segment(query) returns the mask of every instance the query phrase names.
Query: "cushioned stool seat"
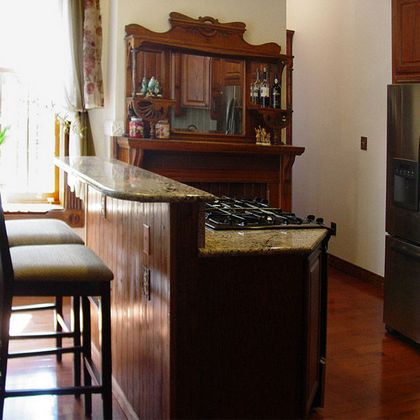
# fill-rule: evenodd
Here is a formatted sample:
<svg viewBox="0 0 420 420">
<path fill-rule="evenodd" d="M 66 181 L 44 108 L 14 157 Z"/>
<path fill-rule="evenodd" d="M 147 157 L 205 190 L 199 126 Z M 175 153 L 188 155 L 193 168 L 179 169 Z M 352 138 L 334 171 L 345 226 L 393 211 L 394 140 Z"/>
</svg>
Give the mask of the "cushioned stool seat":
<svg viewBox="0 0 420 420">
<path fill-rule="evenodd" d="M 110 285 L 113 273 L 94 252 L 80 244 L 28 245 L 9 247 L 3 212 L 0 199 L 0 358 L 0 420 L 3 416 L 4 398 L 43 395 L 85 395 L 85 414 L 90 416 L 92 409 L 92 393 L 102 394 L 103 418 L 112 419 L 112 379 Z M 66 296 L 71 297 L 73 326 L 72 331 L 62 331 L 24 334 L 19 336 L 9 336 L 10 317 L 12 310 L 12 299 L 16 296 L 54 296 L 61 299 Z M 5 389 L 6 383 L 8 359 L 52 355 L 60 355 L 66 353 L 73 353 L 74 382 L 72 386 L 44 388 L 20 389 Z M 59 346 L 55 348 L 42 348 L 23 351 L 9 352 L 9 338 L 52 339 L 73 338 L 73 345 Z M 91 302 L 99 302 L 98 326 L 101 367 L 99 372 L 93 361 L 91 355 L 91 318 L 90 314 Z M 83 384 L 80 383 L 80 362 L 82 358 L 83 364 Z M 82 328 L 76 324 L 80 322 L 80 303 L 82 307 Z"/>
<path fill-rule="evenodd" d="M 84 241 L 63 221 L 55 219 L 21 219 L 17 220 L 6 220 L 6 228 L 10 247 L 26 245 L 62 244 L 67 244 L 71 243 L 76 244 L 84 244 Z"/>
<path fill-rule="evenodd" d="M 33 245 L 58 244 L 84 244 L 84 241 L 63 221 L 55 219 L 21 219 L 17 220 L 7 220 L 5 223 L 10 247 Z M 62 297 L 56 296 L 54 303 L 47 303 L 18 306 L 13 306 L 13 312 L 25 312 L 37 310 L 49 310 L 54 311 L 55 327 L 57 332 L 63 331 L 68 331 L 68 327 L 64 319 L 63 310 L 63 302 Z M 80 325 L 79 314 L 73 314 L 77 319 L 74 320 L 76 327 Z M 61 347 L 62 343 L 61 336 L 56 339 L 57 347 Z M 60 353 L 57 353 L 57 361 L 61 361 L 62 357 Z M 80 376 L 78 367 L 75 372 Z M 79 378 L 76 382 L 80 382 Z"/>
<path fill-rule="evenodd" d="M 101 282 L 108 282 L 112 280 L 113 274 L 94 253 L 88 248 L 83 245 L 73 244 L 59 244 L 61 245 L 25 246 L 12 247 L 10 250 L 14 272 L 15 286 L 14 284 L 15 296 L 22 282 L 31 287 L 36 287 L 33 283 L 40 284 L 40 291 L 42 296 L 43 288 L 40 282 L 68 282 L 72 288 L 72 293 L 77 292 L 73 285 L 75 283 L 91 282 L 94 278 L 94 283 Z"/>
</svg>

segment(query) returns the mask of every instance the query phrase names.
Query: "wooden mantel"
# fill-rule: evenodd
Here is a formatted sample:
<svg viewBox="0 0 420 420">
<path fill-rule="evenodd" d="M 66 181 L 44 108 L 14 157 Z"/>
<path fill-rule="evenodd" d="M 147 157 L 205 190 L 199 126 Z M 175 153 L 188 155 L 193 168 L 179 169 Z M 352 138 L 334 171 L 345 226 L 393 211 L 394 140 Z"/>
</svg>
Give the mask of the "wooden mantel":
<svg viewBox="0 0 420 420">
<path fill-rule="evenodd" d="M 180 140 L 138 139 L 126 137 L 114 137 L 113 153 L 114 157 L 125 162 L 203 189 L 217 195 L 223 195 L 249 197 L 259 197 L 268 199 L 271 205 L 287 210 L 291 210 L 291 192 L 292 166 L 297 155 L 301 155 L 304 151 L 304 147 L 288 145 L 266 146 L 247 143 L 214 142 L 191 140 Z"/>
</svg>

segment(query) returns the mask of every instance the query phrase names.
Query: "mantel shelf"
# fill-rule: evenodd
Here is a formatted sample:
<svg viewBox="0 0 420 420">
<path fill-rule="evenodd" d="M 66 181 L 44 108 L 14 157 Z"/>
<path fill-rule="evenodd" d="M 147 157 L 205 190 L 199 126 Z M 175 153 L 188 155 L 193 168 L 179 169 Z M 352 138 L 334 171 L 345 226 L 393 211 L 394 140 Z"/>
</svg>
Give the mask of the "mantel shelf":
<svg viewBox="0 0 420 420">
<path fill-rule="evenodd" d="M 281 155 L 285 154 L 294 155 L 301 155 L 305 149 L 304 147 L 289 145 L 259 145 L 251 143 L 210 142 L 208 141 L 169 139 L 170 140 L 154 139 L 142 139 L 126 137 L 121 137 L 118 142 L 128 142 L 131 147 L 146 150 L 158 150 L 176 152 L 218 153 L 245 154 L 272 155 Z"/>
</svg>

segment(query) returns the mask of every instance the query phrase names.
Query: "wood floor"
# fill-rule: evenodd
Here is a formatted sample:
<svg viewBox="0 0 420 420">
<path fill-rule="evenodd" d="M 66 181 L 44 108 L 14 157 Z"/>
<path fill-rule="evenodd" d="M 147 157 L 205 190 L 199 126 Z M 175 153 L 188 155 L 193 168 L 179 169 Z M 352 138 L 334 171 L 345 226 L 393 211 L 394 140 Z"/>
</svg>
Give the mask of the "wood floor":
<svg viewBox="0 0 420 420">
<path fill-rule="evenodd" d="M 401 340 L 385 333 L 382 321 L 382 294 L 374 287 L 331 269 L 329 285 L 329 299 L 326 394 L 325 407 L 313 413 L 312 419 L 420 419 L 420 350 Z M 5 405 L 5 419 L 84 419 L 82 402 L 71 397 L 47 397 L 8 398 Z M 48 386 L 54 384 L 57 376 L 67 383 L 71 383 L 71 359 L 65 355 L 62 365 L 57 364 L 53 357 L 26 359 L 24 363 L 14 360 L 9 364 L 8 387 L 37 385 Z M 37 329 L 44 330 L 50 325 L 45 315 L 35 314 L 31 322 L 35 321 Z M 101 410 L 100 397 L 94 397 L 93 419 L 101 419 Z M 114 419 L 126 419 L 114 400 Z M 23 330 L 27 330 L 24 325 L 27 319 L 22 318 L 16 321 L 16 329 L 21 322 Z"/>
<path fill-rule="evenodd" d="M 71 355 L 65 354 L 61 363 L 56 362 L 55 356 L 48 356 L 9 360 L 6 389 L 36 388 L 72 385 L 73 375 Z M 77 399 L 73 396 L 38 396 L 34 397 L 10 398 L 5 399 L 4 420 L 51 420 L 55 419 L 68 420 L 85 419 L 83 403 L 83 397 Z M 12 315 L 11 328 L 12 333 L 35 331 L 51 331 L 53 327 L 52 312 L 48 311 L 37 312 Z M 27 348 L 55 347 L 55 342 L 50 340 L 10 341 L 10 351 L 19 350 Z M 102 419 L 102 404 L 100 395 L 93 395 L 92 420 Z M 127 420 L 114 398 L 113 405 L 113 420 Z M 14 301 L 14 305 L 29 303 L 25 298 L 19 298 Z M 49 298 L 32 298 L 29 302 L 46 302 Z M 65 339 L 65 343 L 71 344 Z"/>
<path fill-rule="evenodd" d="M 312 418 L 317 419 L 420 419 L 420 349 L 386 333 L 382 319 L 382 293 L 376 288 L 330 268 L 329 280 L 326 397 L 324 408 L 316 411 Z"/>
</svg>

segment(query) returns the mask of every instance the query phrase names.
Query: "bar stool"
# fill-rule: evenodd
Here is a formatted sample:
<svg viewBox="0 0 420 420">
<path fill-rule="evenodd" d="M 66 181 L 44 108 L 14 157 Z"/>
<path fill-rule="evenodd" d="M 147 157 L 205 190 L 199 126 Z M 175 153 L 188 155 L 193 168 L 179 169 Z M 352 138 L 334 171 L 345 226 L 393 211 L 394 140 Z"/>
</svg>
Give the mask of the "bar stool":
<svg viewBox="0 0 420 420">
<path fill-rule="evenodd" d="M 104 419 L 112 418 L 111 346 L 110 295 L 110 282 L 114 275 L 91 250 L 81 244 L 36 245 L 9 247 L 3 211 L 0 198 L 0 326 L 1 347 L 0 352 L 0 414 L 2 418 L 4 398 L 39 395 L 85 395 L 85 414 L 91 415 L 91 393 L 102 393 Z M 70 296 L 75 301 L 82 301 L 83 329 L 81 346 L 77 346 L 12 353 L 8 352 L 11 305 L 13 296 Z M 71 386 L 58 388 L 15 390 L 5 390 L 8 358 L 33 356 L 58 353 L 73 353 L 74 357 L 83 356 L 84 384 L 80 386 Z M 101 375 L 97 375 L 91 356 L 90 315 L 90 303 L 89 298 L 94 296 L 99 297 L 101 304 L 100 324 L 101 336 Z M 45 334 L 43 338 L 55 338 L 59 335 L 66 337 L 67 333 L 55 332 L 50 334 Z"/>
<path fill-rule="evenodd" d="M 84 244 L 82 238 L 73 231 L 64 221 L 56 219 L 20 219 L 18 220 L 6 220 L 6 229 L 10 247 L 30 245 L 65 244 Z M 55 330 L 59 332 L 63 331 L 68 332 L 69 330 L 64 318 L 63 311 L 63 301 L 62 297 L 56 296 L 54 302 L 28 305 L 12 306 L 12 313 L 16 313 L 38 311 L 50 310 L 54 311 L 54 318 Z M 77 366 L 78 361 L 75 359 L 76 366 L 74 366 L 75 376 L 75 384 L 80 384 L 80 365 Z M 80 326 L 79 312 L 73 310 L 75 330 Z M 13 339 L 31 339 L 32 337 L 28 335 L 19 335 L 11 337 Z M 56 347 L 62 347 L 62 336 L 56 337 Z M 74 337 L 76 346 L 81 335 L 76 333 Z M 63 356 L 59 352 L 56 356 L 57 361 L 61 361 Z"/>
<path fill-rule="evenodd" d="M 6 228 L 10 247 L 26 245 L 66 244 L 85 244 L 81 237 L 74 232 L 64 221 L 56 219 L 20 219 L 18 220 L 6 220 Z"/>
</svg>

